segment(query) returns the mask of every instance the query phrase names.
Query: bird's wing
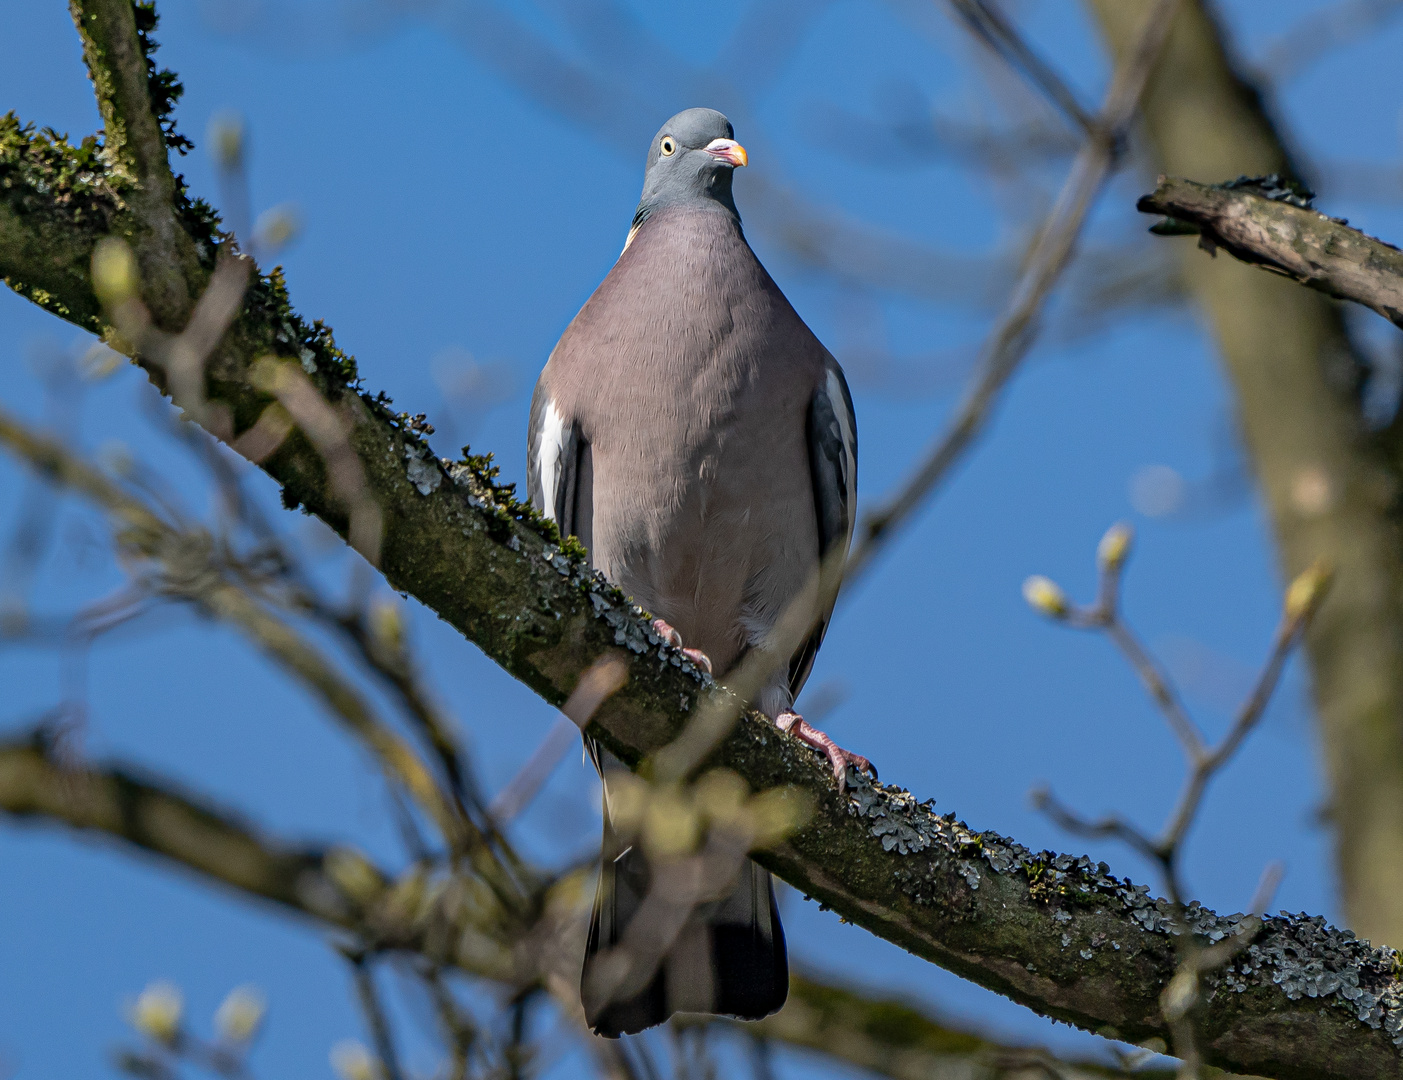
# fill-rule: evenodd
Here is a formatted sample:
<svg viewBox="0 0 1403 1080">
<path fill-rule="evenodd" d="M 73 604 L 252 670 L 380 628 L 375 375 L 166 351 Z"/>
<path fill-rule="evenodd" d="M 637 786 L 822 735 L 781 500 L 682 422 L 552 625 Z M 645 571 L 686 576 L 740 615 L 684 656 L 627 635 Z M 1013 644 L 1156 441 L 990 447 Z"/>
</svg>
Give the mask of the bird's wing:
<svg viewBox="0 0 1403 1080">
<path fill-rule="evenodd" d="M 796 698 L 809 674 L 833 610 L 856 520 L 857 428 L 851 397 L 841 368 L 831 355 L 825 356 L 825 379 L 811 400 L 807 421 L 808 450 L 818 528 L 823 616 L 813 633 L 791 659 L 789 683 L 792 696 Z"/>
<path fill-rule="evenodd" d="M 588 531 L 588 522 L 579 521 L 582 498 L 582 481 L 587 481 L 588 447 L 581 435 L 578 422 L 562 413 L 551 396 L 544 378 L 536 386 L 530 410 L 528 441 L 527 490 L 529 503 L 545 517 L 557 524 L 562 537 L 577 535 L 583 537 Z"/>
</svg>

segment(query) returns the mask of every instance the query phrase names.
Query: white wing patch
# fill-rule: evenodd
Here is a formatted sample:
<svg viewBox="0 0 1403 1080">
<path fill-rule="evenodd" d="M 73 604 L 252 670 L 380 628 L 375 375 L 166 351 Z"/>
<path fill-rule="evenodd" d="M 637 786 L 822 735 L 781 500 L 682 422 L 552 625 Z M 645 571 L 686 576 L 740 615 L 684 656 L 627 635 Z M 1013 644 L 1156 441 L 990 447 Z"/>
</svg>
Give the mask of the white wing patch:
<svg viewBox="0 0 1403 1080">
<path fill-rule="evenodd" d="M 830 368 L 826 376 L 826 390 L 840 428 L 844 459 L 844 477 L 846 490 L 847 528 L 844 550 L 849 547 L 856 523 L 856 485 L 857 481 L 856 440 L 853 418 L 847 406 L 840 375 L 837 371 Z"/>
<path fill-rule="evenodd" d="M 565 436 L 565 420 L 552 401 L 548 401 L 544 414 L 539 446 L 538 457 L 544 518 L 558 523 L 556 510 L 558 485 L 561 477 Z"/>
</svg>

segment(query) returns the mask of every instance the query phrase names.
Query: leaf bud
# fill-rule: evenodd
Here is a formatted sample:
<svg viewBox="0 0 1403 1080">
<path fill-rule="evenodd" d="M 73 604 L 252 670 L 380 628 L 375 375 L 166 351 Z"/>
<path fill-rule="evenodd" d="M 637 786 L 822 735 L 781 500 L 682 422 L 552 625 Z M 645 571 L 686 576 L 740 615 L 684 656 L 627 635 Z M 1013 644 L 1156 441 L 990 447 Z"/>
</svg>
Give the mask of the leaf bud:
<svg viewBox="0 0 1403 1080">
<path fill-rule="evenodd" d="M 1180 970 L 1173 976 L 1161 997 L 1161 1006 L 1166 1020 L 1172 1024 L 1185 1017 L 1198 1001 L 1199 987 L 1198 976 L 1191 970 Z"/>
<path fill-rule="evenodd" d="M 245 142 L 245 131 L 243 119 L 236 113 L 226 112 L 218 115 L 211 120 L 208 131 L 209 144 L 218 167 L 224 170 L 232 170 L 240 168 L 243 162 Z"/>
<path fill-rule="evenodd" d="M 674 787 L 654 788 L 642 824 L 642 842 L 645 850 L 650 856 L 665 859 L 689 855 L 695 850 L 701 834 L 700 817 L 695 807 L 686 795 Z"/>
<path fill-rule="evenodd" d="M 227 1043 L 242 1044 L 249 1042 L 258 1031 L 266 1012 L 266 1002 L 260 991 L 254 986 L 240 986 L 231 991 L 220 1005 L 215 1016 L 216 1028 L 221 1039 Z"/>
<path fill-rule="evenodd" d="M 323 861 L 324 871 L 346 897 L 362 905 L 369 905 L 385 891 L 386 883 L 380 873 L 363 854 L 349 847 L 335 847 L 326 854 Z"/>
<path fill-rule="evenodd" d="M 378 598 L 371 604 L 369 612 L 369 622 L 371 631 L 377 642 L 394 656 L 400 654 L 404 648 L 404 621 L 400 606 L 394 599 Z"/>
<path fill-rule="evenodd" d="M 1051 618 L 1065 619 L 1071 610 L 1064 591 L 1054 582 L 1045 576 L 1035 575 L 1026 579 L 1023 585 L 1023 594 L 1026 601 L 1032 608 Z"/>
<path fill-rule="evenodd" d="M 1120 522 L 1110 527 L 1099 542 L 1097 550 L 1097 560 L 1099 568 L 1104 572 L 1111 572 L 1119 569 L 1128 556 L 1134 537 L 1133 529 L 1128 523 Z"/>
<path fill-rule="evenodd" d="M 1290 620 L 1295 621 L 1309 618 L 1329 587 L 1333 573 L 1324 561 L 1318 560 L 1294 579 L 1288 588 L 1284 603 L 1284 614 Z"/>
<path fill-rule="evenodd" d="M 117 308 L 139 294 L 139 273 L 135 257 L 126 242 L 119 237 L 109 236 L 99 240 L 93 251 L 91 269 L 94 290 L 102 304 L 109 308 Z"/>
<path fill-rule="evenodd" d="M 344 1040 L 333 1047 L 330 1054 L 330 1060 L 334 1070 L 342 1080 L 380 1080 L 381 1072 L 378 1061 L 364 1045 L 355 1040 Z"/>
<path fill-rule="evenodd" d="M 184 1004 L 182 992 L 173 983 L 161 981 L 148 985 L 137 998 L 131 1009 L 130 1018 L 132 1025 L 139 1031 L 155 1040 L 169 1045 L 175 1042 L 180 1032 Z"/>
</svg>

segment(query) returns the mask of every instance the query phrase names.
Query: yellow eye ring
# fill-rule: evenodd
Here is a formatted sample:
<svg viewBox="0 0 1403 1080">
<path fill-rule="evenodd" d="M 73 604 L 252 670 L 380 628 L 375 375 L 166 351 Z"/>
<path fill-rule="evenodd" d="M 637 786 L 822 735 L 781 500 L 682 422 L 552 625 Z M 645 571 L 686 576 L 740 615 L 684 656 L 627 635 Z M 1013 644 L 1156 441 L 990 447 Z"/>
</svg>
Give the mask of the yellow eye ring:
<svg viewBox="0 0 1403 1080">
<path fill-rule="evenodd" d="M 666 136 L 661 140 L 660 147 L 663 156 L 670 156 L 674 154 L 677 148 L 675 140 L 670 136 Z"/>
</svg>

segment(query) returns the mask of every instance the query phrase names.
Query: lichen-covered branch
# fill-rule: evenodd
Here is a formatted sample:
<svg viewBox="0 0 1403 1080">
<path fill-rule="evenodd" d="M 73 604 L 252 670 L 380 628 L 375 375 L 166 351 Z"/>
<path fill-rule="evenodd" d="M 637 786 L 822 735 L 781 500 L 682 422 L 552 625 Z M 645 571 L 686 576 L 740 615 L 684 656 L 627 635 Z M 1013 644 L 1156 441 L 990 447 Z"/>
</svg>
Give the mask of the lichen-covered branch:
<svg viewBox="0 0 1403 1080">
<path fill-rule="evenodd" d="M 1161 214 L 1199 234 L 1201 246 L 1211 253 L 1219 247 L 1240 260 L 1284 275 L 1325 294 L 1363 304 L 1403 327 L 1403 252 L 1305 204 L 1306 199 L 1291 196 L 1290 188 L 1278 188 L 1286 197 L 1267 197 L 1261 183 L 1204 184 L 1181 178 L 1161 177 L 1154 192 L 1141 198 L 1136 207 L 1144 213 Z"/>
<path fill-rule="evenodd" d="M 759 859 L 803 892 L 878 935 L 1030 1007 L 1087 1029 L 1136 1040 L 1165 1035 L 1157 998 L 1175 968 L 1175 954 L 1163 903 L 1084 859 L 1035 852 L 935 813 L 904 792 L 860 781 L 843 796 L 813 752 L 749 713 L 712 756 L 758 790 L 791 785 L 811 794 L 816 814 L 806 826 Z M 494 483 L 487 462 L 437 459 L 406 417 L 358 388 L 352 361 L 337 349 L 328 330 L 294 315 L 279 279 L 254 276 L 239 318 L 210 358 L 206 399 L 227 409 L 235 444 L 274 400 L 249 377 L 255 361 L 271 353 L 293 360 L 346 419 L 346 436 L 385 522 L 379 565 L 391 585 L 413 595 L 550 703 L 563 703 L 583 671 L 608 652 L 625 659 L 629 681 L 594 713 L 589 730 L 625 761 L 636 763 L 672 740 L 701 701 L 722 691 L 702 681 L 678 652 L 658 640 L 628 601 L 561 546 L 553 531 Z M 1394 976 L 1394 953 L 1374 950 L 1311 919 L 1272 919 L 1238 964 L 1220 974 L 1202 1024 L 1207 1058 L 1238 1071 L 1285 1077 L 1403 1076 L 1403 1058 L 1392 1040 L 1403 1028 L 1403 989 Z M 198 297 L 224 241 L 212 214 L 175 190 L 176 253 L 136 219 L 141 203 L 123 194 L 131 182 L 108 171 L 94 143 L 76 148 L 10 121 L 0 129 L 0 272 L 13 287 L 65 317 L 124 345 L 104 319 L 85 267 L 98 240 L 112 231 L 126 236 L 142 270 L 142 295 L 159 329 L 178 333 L 192 305 L 165 307 L 147 291 L 153 261 Z M 283 487 L 284 503 L 315 513 L 345 537 L 350 517 L 314 444 L 295 428 L 259 465 Z M 1193 926 L 1210 941 L 1237 921 L 1195 909 Z M 120 49 L 87 50 L 94 65 L 119 63 Z M 136 356 L 159 386 L 166 380 L 158 363 Z M 108 83 L 100 69 L 94 77 L 100 97 Z"/>
<path fill-rule="evenodd" d="M 788 1002 L 779 1013 L 745 1028 L 747 1034 L 834 1057 L 890 1080 L 1008 1080 L 1054 1076 L 1064 1080 L 1099 1080 L 1116 1077 L 1144 1080 L 1170 1080 L 1171 1070 L 1119 1068 L 1098 1062 L 1055 1058 L 1044 1049 L 1001 1044 L 938 1020 L 917 1004 L 901 998 L 882 996 L 794 971 L 791 976 Z"/>
</svg>

